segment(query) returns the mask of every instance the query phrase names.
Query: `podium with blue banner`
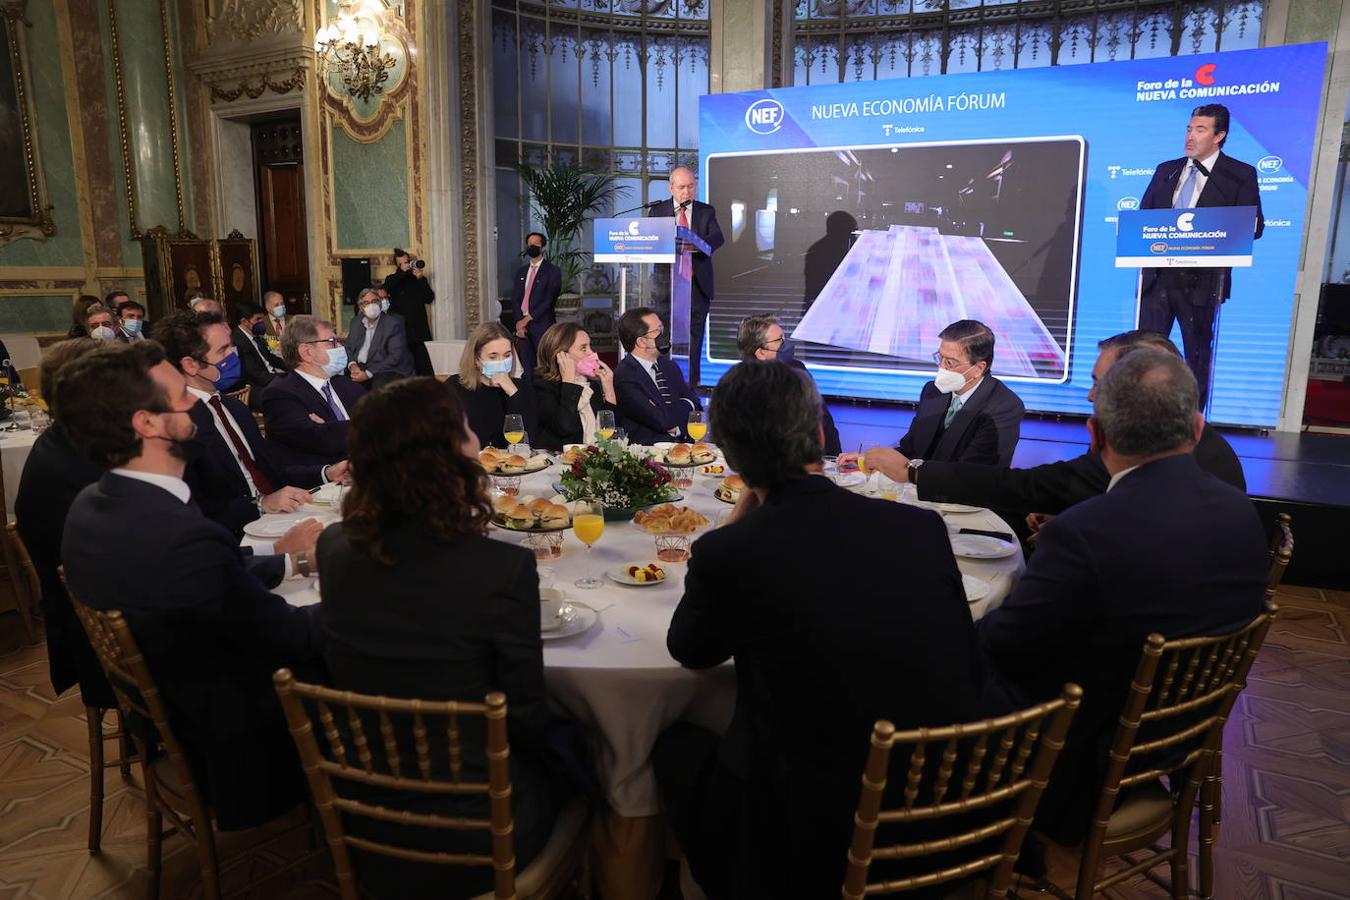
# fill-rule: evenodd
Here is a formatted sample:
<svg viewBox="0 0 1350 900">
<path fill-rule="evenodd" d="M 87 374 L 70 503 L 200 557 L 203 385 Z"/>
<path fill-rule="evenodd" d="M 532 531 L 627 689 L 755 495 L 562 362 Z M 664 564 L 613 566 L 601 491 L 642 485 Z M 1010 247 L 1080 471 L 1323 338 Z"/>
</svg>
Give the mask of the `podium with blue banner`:
<svg viewBox="0 0 1350 900">
<path fill-rule="evenodd" d="M 1116 268 L 1180 268 L 1185 267 L 1218 268 L 1251 267 L 1257 208 L 1253 206 L 1134 210 L 1121 212 L 1118 218 L 1116 260 Z"/>
<path fill-rule="evenodd" d="M 689 229 L 677 225 L 674 217 L 627 217 L 594 220 L 593 261 L 619 264 L 619 315 L 632 306 L 649 305 L 667 316 L 673 356 L 688 356 L 690 341 L 690 290 L 693 252 L 711 253 L 706 243 Z M 631 279 L 630 268 L 637 268 Z"/>
</svg>

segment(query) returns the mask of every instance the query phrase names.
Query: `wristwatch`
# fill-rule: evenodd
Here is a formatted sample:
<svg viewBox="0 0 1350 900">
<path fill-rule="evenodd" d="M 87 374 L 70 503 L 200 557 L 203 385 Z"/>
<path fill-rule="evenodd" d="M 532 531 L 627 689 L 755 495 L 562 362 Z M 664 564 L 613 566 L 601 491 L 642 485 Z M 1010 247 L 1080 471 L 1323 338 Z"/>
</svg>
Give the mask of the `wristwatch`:
<svg viewBox="0 0 1350 900">
<path fill-rule="evenodd" d="M 307 552 L 303 551 L 299 551 L 295 555 L 296 568 L 301 577 L 311 577 L 312 570 Z"/>
<path fill-rule="evenodd" d="M 924 463 L 924 459 L 914 459 L 909 461 L 907 468 L 907 474 L 909 483 L 917 486 L 917 479 L 919 470 Z"/>
</svg>

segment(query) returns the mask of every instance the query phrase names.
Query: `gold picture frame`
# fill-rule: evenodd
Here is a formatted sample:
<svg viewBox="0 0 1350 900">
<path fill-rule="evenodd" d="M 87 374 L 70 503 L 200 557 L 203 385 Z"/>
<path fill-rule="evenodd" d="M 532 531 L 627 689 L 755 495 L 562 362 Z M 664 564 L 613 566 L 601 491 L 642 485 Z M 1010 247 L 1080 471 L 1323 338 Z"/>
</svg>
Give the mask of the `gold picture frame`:
<svg viewBox="0 0 1350 900">
<path fill-rule="evenodd" d="M 37 138 L 35 105 L 28 87 L 31 81 L 24 29 L 32 26 L 25 18 L 26 0 L 0 0 L 0 159 L 17 161 L 17 165 L 0 166 L 0 246 L 19 239 L 45 240 L 57 233 L 46 190 Z"/>
</svg>

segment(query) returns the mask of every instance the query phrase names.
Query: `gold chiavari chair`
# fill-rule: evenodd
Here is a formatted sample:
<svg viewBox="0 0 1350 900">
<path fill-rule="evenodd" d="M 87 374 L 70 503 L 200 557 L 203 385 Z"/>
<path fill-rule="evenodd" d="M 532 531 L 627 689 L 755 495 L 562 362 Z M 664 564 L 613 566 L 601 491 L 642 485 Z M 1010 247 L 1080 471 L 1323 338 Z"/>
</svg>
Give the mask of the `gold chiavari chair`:
<svg viewBox="0 0 1350 900">
<path fill-rule="evenodd" d="M 20 553 L 19 547 L 22 543 L 14 523 L 6 521 L 0 536 L 0 557 L 7 572 L 13 608 L 18 612 L 29 643 L 35 643 L 37 639 L 32 620 L 32 610 L 38 609 L 38 603 L 41 596 L 32 562 L 25 549 Z M 0 497 L 4 496 L 3 474 L 0 472 Z M 0 611 L 4 611 L 5 607 L 0 606 Z"/>
<path fill-rule="evenodd" d="M 244 386 L 232 391 L 226 392 L 226 396 L 232 397 L 247 406 L 249 403 L 252 385 L 246 384 Z"/>
<path fill-rule="evenodd" d="M 905 892 L 982 876 L 984 897 L 1006 897 L 1013 866 L 1082 696 L 1079 686 L 1068 684 L 1059 699 L 994 719 L 940 728 L 925 728 L 897 733 L 891 723 L 879 720 L 874 727 L 848 858 L 842 897 L 852 900 L 868 895 Z M 960 832 L 943 838 L 877 847 L 878 827 L 925 826 L 958 817 Z M 925 857 L 942 856 L 931 870 L 891 880 L 868 882 L 869 869 L 875 861 L 903 860 L 917 866 Z M 881 809 L 891 757 L 901 749 L 909 758 L 901 808 Z"/>
<path fill-rule="evenodd" d="M 1089 832 L 1083 844 L 1074 898 L 1082 900 L 1166 862 L 1171 864 L 1171 896 L 1184 899 L 1188 894 L 1188 847 L 1192 814 L 1202 784 L 1211 771 L 1227 717 L 1279 608 L 1267 600 L 1265 611 L 1239 630 L 1223 635 L 1168 641 L 1156 633 L 1147 637 L 1115 732 Z M 1127 856 L 1128 866 L 1099 879 L 1106 858 L 1147 851 L 1140 861 Z M 1170 846 L 1161 848 L 1156 841 L 1170 834 Z"/>
<path fill-rule="evenodd" d="M 182 746 L 173 733 L 161 693 L 121 611 L 100 611 L 83 604 L 66 586 L 68 595 L 109 681 L 125 722 L 135 718 L 153 724 L 156 733 L 152 743 L 143 732 L 148 729 L 130 729 L 142 766 L 147 808 L 147 867 L 149 871 L 148 897 L 153 900 L 159 896 L 162 868 L 162 839 L 179 832 L 193 842 L 202 878 L 202 896 L 208 900 L 221 899 L 220 869 L 211 811 L 193 775 Z M 305 864 L 316 857 L 322 850 L 307 854 L 241 888 L 245 893 L 278 875 Z M 171 827 L 165 831 L 163 819 L 168 818 Z"/>
<path fill-rule="evenodd" d="M 316 803 L 336 869 L 339 891 L 344 900 L 356 900 L 360 896 L 349 848 L 405 861 L 446 865 L 492 867 L 495 889 L 477 900 L 556 897 L 573 882 L 579 868 L 584 869 L 587 814 L 579 801 L 561 813 L 545 846 L 523 872 L 515 873 L 506 696 L 494 691 L 481 703 L 395 699 L 336 690 L 297 682 L 288 668 L 274 674 L 274 681 Z M 365 820 L 460 832 L 485 831 L 490 834 L 491 854 L 419 850 L 358 836 L 344 827 L 344 815 L 350 820 Z M 408 793 L 443 797 L 485 795 L 489 802 L 489 818 L 483 819 L 402 811 L 338 794 L 334 781 Z M 488 782 L 464 780 L 462 740 L 465 728 L 476 718 L 485 720 Z M 323 732 L 325 747 L 321 748 L 313 726 L 316 718 Z M 585 896 L 585 877 L 578 885 Z"/>
</svg>

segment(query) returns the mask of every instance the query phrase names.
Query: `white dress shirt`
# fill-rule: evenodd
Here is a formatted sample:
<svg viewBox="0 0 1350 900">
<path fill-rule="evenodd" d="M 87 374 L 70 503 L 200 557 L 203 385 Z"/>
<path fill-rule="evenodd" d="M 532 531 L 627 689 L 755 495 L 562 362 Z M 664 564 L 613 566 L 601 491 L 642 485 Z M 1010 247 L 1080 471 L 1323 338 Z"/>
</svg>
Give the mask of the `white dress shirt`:
<svg viewBox="0 0 1350 900">
<path fill-rule="evenodd" d="M 1110 478 L 1106 492 L 1110 492 L 1121 479 L 1139 467 L 1137 466 L 1132 466 L 1117 473 Z"/>
<path fill-rule="evenodd" d="M 378 315 L 374 322 L 362 315 L 361 320 L 361 324 L 365 330 L 365 336 L 361 347 L 357 355 L 357 362 L 364 366 L 367 362 L 376 329 L 380 318 Z"/>
<path fill-rule="evenodd" d="M 261 493 L 251 477 L 246 467 L 240 459 L 227 429 L 235 435 L 242 446 L 246 447 L 250 446 L 243 432 L 222 405 L 220 412 L 223 413 L 224 421 L 210 401 L 212 397 L 218 396 L 218 392 L 208 392 L 189 385 L 188 390 L 201 401 L 211 416 L 212 421 L 230 453 L 235 460 L 237 466 L 247 485 L 250 495 L 256 499 Z"/>
<path fill-rule="evenodd" d="M 296 369 L 297 373 L 319 393 L 322 398 L 323 394 L 323 389 L 325 385 L 329 384 L 330 379 L 324 378 L 318 378 L 303 371 Z M 350 413 L 345 406 L 336 390 L 330 388 L 333 398 L 334 403 L 341 409 L 345 417 L 350 421 Z"/>
<path fill-rule="evenodd" d="M 113 468 L 110 473 L 154 485 L 168 492 L 186 505 L 191 499 L 191 489 L 182 478 L 161 474 L 123 468 Z"/>
<path fill-rule="evenodd" d="M 274 374 L 281 374 L 281 371 L 272 365 L 257 344 L 257 339 L 250 329 L 240 327 L 239 330 L 246 338 L 246 342 L 253 350 L 263 362 L 268 371 Z"/>
<path fill-rule="evenodd" d="M 1180 202 L 1179 197 L 1181 189 L 1194 166 L 1195 160 L 1186 162 L 1178 178 L 1178 182 L 1173 194 L 1173 207 L 1194 207 L 1208 181 L 1208 176 L 1197 170 L 1193 194 L 1188 202 Z M 1204 166 L 1205 170 L 1212 174 L 1214 164 L 1221 151 L 1215 151 L 1211 156 L 1198 161 Z"/>
</svg>

